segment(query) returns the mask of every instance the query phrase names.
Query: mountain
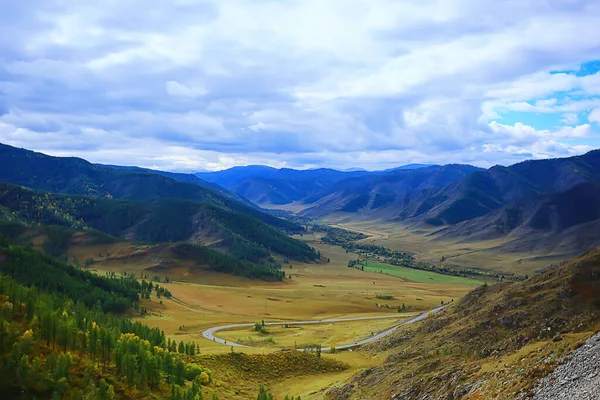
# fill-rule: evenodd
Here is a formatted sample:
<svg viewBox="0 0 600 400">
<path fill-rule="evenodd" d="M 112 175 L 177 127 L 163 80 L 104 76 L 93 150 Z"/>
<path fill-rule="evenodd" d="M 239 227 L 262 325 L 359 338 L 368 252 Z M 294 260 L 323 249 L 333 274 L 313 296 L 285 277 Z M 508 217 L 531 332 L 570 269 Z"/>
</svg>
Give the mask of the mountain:
<svg viewBox="0 0 600 400">
<path fill-rule="evenodd" d="M 248 166 L 242 166 L 234 167 L 224 170 L 212 172 L 199 172 L 195 173 L 196 176 L 206 181 L 216 183 L 226 188 L 231 188 L 244 181 L 245 180 L 255 178 L 266 177 L 278 169 L 269 166 L 253 165 Z"/>
<path fill-rule="evenodd" d="M 258 205 L 284 205 L 307 198 L 313 198 L 330 186 L 342 181 L 353 178 L 371 176 L 378 176 L 384 173 L 402 170 L 411 170 L 430 167 L 434 165 L 422 164 L 410 164 L 382 171 L 369 171 L 359 168 L 352 168 L 341 171 L 333 169 L 323 168 L 304 170 L 298 170 L 286 168 L 278 169 L 266 166 L 256 166 L 234 167 L 223 171 L 196 173 L 195 175 L 206 181 L 215 183 Z"/>
<path fill-rule="evenodd" d="M 73 195 L 47 193 L 8 184 L 0 184 L 0 220 L 27 225 L 44 226 L 56 225 L 80 230 L 92 228 L 110 235 L 132 241 L 139 241 L 148 243 L 181 242 L 204 243 L 223 250 L 238 259 L 258 262 L 269 257 L 271 251 L 297 260 L 310 261 L 316 258 L 315 251 L 305 243 L 291 238 L 283 232 L 251 216 L 225 209 L 216 205 L 179 199 L 166 199 L 149 202 L 143 202 Z M 281 220 L 291 228 L 294 224 Z"/>
<path fill-rule="evenodd" d="M 384 173 L 366 175 L 339 181 L 301 200 L 307 207 L 300 212 L 301 217 L 322 218 L 337 214 L 352 218 L 367 218 L 416 225 L 440 226 L 439 230 L 431 235 L 433 239 L 448 239 L 465 242 L 498 239 L 503 239 L 502 244 L 496 245 L 495 250 L 539 254 L 553 254 L 568 257 L 600 244 L 600 164 L 600 149 L 578 156 L 554 159 L 525 161 L 508 167 L 498 166 L 485 170 L 469 166 L 452 165 L 427 167 L 409 170 L 395 170 Z"/>
<path fill-rule="evenodd" d="M 247 202 L 238 201 L 237 196 L 213 190 L 205 185 L 180 181 L 153 171 L 134 168 L 117 169 L 105 166 L 94 165 L 80 158 L 52 157 L 44 154 L 0 144 L 0 181 L 44 191 L 147 202 L 156 200 L 179 199 L 210 204 L 235 212 L 246 214 L 278 228 L 293 230 L 302 229 L 299 226 L 270 215 Z"/>
<path fill-rule="evenodd" d="M 194 184 L 216 192 L 228 197 L 246 204 L 255 208 L 255 204 L 242 197 L 237 195 L 234 193 L 227 190 L 214 182 L 209 182 L 199 178 L 199 177 L 192 173 L 170 172 L 150 169 L 133 166 L 123 166 L 103 164 L 95 164 L 95 165 L 119 170 L 143 172 L 157 174 L 180 182 Z"/>
<path fill-rule="evenodd" d="M 600 182 L 600 150 L 595 150 L 580 156 L 565 158 L 542 160 L 531 160 L 516 164 L 509 167 L 496 166 L 484 171 L 475 172 L 451 187 L 446 188 L 437 195 L 446 199 L 428 212 L 428 222 L 435 224 L 454 224 L 488 214 L 513 202 L 542 195 L 562 192 L 580 183 L 591 182 Z"/>
<path fill-rule="evenodd" d="M 302 202 L 309 205 L 306 209 L 302 211 L 300 215 L 316 218 L 339 212 L 352 213 L 359 213 L 389 220 L 396 220 L 419 216 L 446 199 L 436 196 L 437 192 L 446 187 L 461 180 L 480 169 L 469 165 L 450 164 L 445 166 L 436 166 L 413 169 L 399 169 L 386 172 L 374 173 L 353 178 L 342 180 L 328 186 L 303 199 Z"/>
<path fill-rule="evenodd" d="M 588 253 L 522 282 L 510 282 L 480 286 L 439 313 L 407 328 L 401 328 L 382 340 L 366 346 L 363 351 L 385 358 L 384 363 L 355 374 L 345 385 L 330 390 L 325 398 L 332 400 L 371 399 L 401 399 L 405 400 L 438 399 L 454 400 L 463 399 L 491 399 L 506 400 L 530 398 L 535 384 L 559 365 L 564 357 L 595 333 L 600 322 L 600 249 L 596 248 Z"/>
<path fill-rule="evenodd" d="M 314 260 L 318 254 L 305 243 L 292 238 L 285 233 L 304 231 L 303 227 L 226 196 L 202 185 L 184 182 L 150 171 L 128 168 L 116 168 L 94 165 L 82 159 L 53 157 L 0 144 L 0 183 L 0 196 L 0 221 L 31 226 L 46 226 L 55 225 L 76 229 L 94 229 L 122 239 L 147 243 L 184 242 L 209 245 L 240 260 L 244 260 L 259 264 L 270 260 L 271 251 L 286 257 L 304 261 Z"/>
<path fill-rule="evenodd" d="M 368 171 L 363 168 L 355 167 L 351 167 L 353 168 L 349 168 L 341 170 L 339 171 L 346 172 L 364 172 Z"/>
<path fill-rule="evenodd" d="M 600 237 L 597 233 L 600 227 L 600 183 L 581 183 L 565 191 L 548 195 L 541 195 L 523 199 L 497 209 L 486 215 L 445 227 L 436 232 L 434 236 L 441 239 L 461 239 L 465 241 L 489 240 L 506 237 L 506 243 L 500 246 L 498 250 L 541 253 L 552 253 L 572 256 L 584 250 L 600 245 Z"/>
<path fill-rule="evenodd" d="M 440 165 L 432 164 L 424 164 L 412 163 L 410 164 L 404 165 L 397 167 L 384 170 L 385 171 L 403 170 L 414 169 L 424 168 L 429 167 L 438 166 Z"/>
<path fill-rule="evenodd" d="M 297 170 L 286 168 L 279 169 L 263 166 L 248 166 L 246 167 L 235 167 L 221 171 L 206 173 L 198 173 L 195 175 L 206 181 L 213 182 L 259 205 L 264 204 L 287 204 L 304 198 L 326 187 L 344 179 L 369 174 L 365 171 L 344 172 L 325 168 L 305 170 Z"/>
<path fill-rule="evenodd" d="M 390 221 L 425 222 L 431 225 L 453 225 L 491 214 L 515 202 L 523 201 L 538 202 L 543 196 L 565 191 L 581 183 L 600 183 L 600 149 L 580 156 L 565 158 L 527 161 L 507 167 L 495 166 L 487 170 L 467 165 L 424 166 L 417 168 L 401 167 L 387 171 L 367 173 L 333 182 L 300 200 L 307 206 L 300 214 L 304 216 L 319 218 L 335 213 L 346 213 L 350 217 L 354 214 L 365 216 L 371 215 Z"/>
</svg>

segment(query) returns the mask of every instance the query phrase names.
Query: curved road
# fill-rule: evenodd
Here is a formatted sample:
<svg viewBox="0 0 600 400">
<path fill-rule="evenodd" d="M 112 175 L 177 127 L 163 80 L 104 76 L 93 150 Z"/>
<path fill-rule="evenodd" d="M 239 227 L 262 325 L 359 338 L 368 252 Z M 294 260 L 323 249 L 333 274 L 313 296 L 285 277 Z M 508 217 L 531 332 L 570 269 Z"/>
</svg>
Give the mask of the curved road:
<svg viewBox="0 0 600 400">
<path fill-rule="evenodd" d="M 336 350 L 350 349 L 356 347 L 372 342 L 376 341 L 384 337 L 389 335 L 399 328 L 411 324 L 424 320 L 428 317 L 429 312 L 436 313 L 445 308 L 449 304 L 447 303 L 433 309 L 426 311 L 409 320 L 403 322 L 393 327 L 365 339 L 344 345 L 336 346 Z M 385 316 L 363 317 L 350 318 L 328 319 L 319 320 L 278 322 L 267 322 L 264 324 L 268 326 L 275 325 L 301 325 L 340 322 L 368 320 L 374 319 L 395 318 L 400 318 L 396 315 L 394 316 Z M 242 327 L 249 327 L 254 326 L 254 323 L 245 323 L 241 324 L 233 324 L 214 327 L 203 332 L 203 337 L 216 342 L 237 347 L 247 347 L 247 346 L 227 341 L 214 336 L 215 332 L 222 330 L 232 329 Z M 323 347 L 321 351 L 330 351 L 330 347 Z M 305 349 L 297 349 L 302 352 Z"/>
</svg>

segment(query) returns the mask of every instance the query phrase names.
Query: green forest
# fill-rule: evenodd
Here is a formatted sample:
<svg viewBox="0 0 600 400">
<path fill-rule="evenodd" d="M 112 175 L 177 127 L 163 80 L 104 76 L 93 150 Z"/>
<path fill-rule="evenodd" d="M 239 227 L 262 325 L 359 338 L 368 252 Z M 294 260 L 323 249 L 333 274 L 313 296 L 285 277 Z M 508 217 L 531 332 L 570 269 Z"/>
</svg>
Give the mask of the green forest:
<svg viewBox="0 0 600 400">
<path fill-rule="evenodd" d="M 237 213 L 213 205 L 182 200 L 170 199 L 147 203 L 82 196 L 43 193 L 17 186 L 6 184 L 0 184 L 0 207 L 5 221 L 27 225 L 44 226 L 50 225 L 65 227 L 78 230 L 93 229 L 114 237 L 132 237 L 141 242 L 150 243 L 187 241 L 197 232 L 202 232 L 203 236 L 221 238 L 220 246 L 228 248 L 230 254 L 236 258 L 256 263 L 269 256 L 271 251 L 300 261 L 309 261 L 317 259 L 317 253 L 307 244 L 289 237 L 286 233 L 251 216 Z M 57 245 L 48 251 L 57 257 L 65 246 L 56 236 L 65 232 L 55 231 L 52 242 Z M 64 235 L 63 240 L 69 239 Z"/>
<path fill-rule="evenodd" d="M 75 268 L 38 251 L 26 247 L 13 245 L 6 237 L 0 236 L 0 394 L 5 398 L 104 399 L 149 397 L 187 400 L 218 399 L 212 372 L 198 363 L 196 357 L 200 350 L 199 344 L 179 342 L 166 338 L 164 332 L 132 320 L 127 316 L 145 312 L 139 304 L 139 299 L 161 294 L 168 297 L 169 292 L 150 282 L 139 282 L 129 275 L 102 277 Z M 258 398 L 273 398 L 263 387 L 259 389 Z"/>
</svg>

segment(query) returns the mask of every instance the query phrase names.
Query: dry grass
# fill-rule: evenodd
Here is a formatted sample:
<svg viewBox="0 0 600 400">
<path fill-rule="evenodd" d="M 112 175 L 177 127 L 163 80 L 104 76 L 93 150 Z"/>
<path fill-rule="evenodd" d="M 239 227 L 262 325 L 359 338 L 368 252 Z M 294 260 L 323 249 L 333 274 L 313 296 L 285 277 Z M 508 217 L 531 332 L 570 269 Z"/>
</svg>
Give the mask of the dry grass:
<svg viewBox="0 0 600 400">
<path fill-rule="evenodd" d="M 301 238 L 319 249 L 323 260 L 331 259 L 331 263 L 307 264 L 293 263 L 284 265 L 285 271 L 293 277 L 282 282 L 255 281 L 196 268 L 192 263 L 172 259 L 166 246 L 143 246 L 126 243 L 75 247 L 70 251 L 81 260 L 93 257 L 95 261 L 91 268 L 101 274 L 108 271 L 133 273 L 138 276 L 168 275 L 172 282 L 164 285 L 173 293 L 173 299 L 158 299 L 153 296 L 142 303 L 150 312 L 142 322 L 162 329 L 171 339 L 197 342 L 200 346 L 202 355 L 224 355 L 231 352 L 231 347 L 202 338 L 202 332 L 210 327 L 233 323 L 251 323 L 262 320 L 270 321 L 300 320 L 387 315 L 398 316 L 397 307 L 404 303 L 412 311 L 424 310 L 451 299 L 458 299 L 470 290 L 473 286 L 434 282 L 416 283 L 397 277 L 348 268 L 347 263 L 353 256 L 340 247 L 321 244 L 319 236 L 305 235 Z M 381 362 L 381 358 L 355 351 L 323 356 L 337 360 L 342 360 L 350 365 L 349 369 L 308 376 L 297 374 L 265 381 L 276 396 L 283 397 L 287 394 L 301 395 L 303 399 L 322 399 L 322 390 L 348 378 L 357 372 Z M 293 345 L 294 341 L 305 343 L 340 344 L 367 336 L 372 332 L 394 325 L 394 319 L 376 321 L 320 325 L 292 328 L 275 338 L 276 344 Z M 227 393 L 255 394 L 257 387 L 230 371 L 227 376 Z M 257 355 L 277 353 L 278 348 L 260 347 L 244 347 L 233 351 Z M 393 295 L 395 300 L 379 300 L 376 295 Z M 223 387 L 215 388 L 216 393 L 223 392 Z M 221 366 L 222 371 L 229 371 L 226 366 Z M 216 377 L 221 372 L 215 370 Z"/>
<path fill-rule="evenodd" d="M 330 323 L 303 325 L 289 325 L 287 328 L 279 325 L 266 327 L 268 333 L 260 333 L 249 327 L 230 330 L 219 331 L 218 336 L 230 342 L 260 346 L 261 344 L 271 347 L 294 347 L 301 348 L 316 344 L 320 344 L 327 347 L 350 343 L 360 339 L 368 338 L 373 334 L 387 329 L 398 324 L 408 316 L 402 318 L 398 317 L 388 319 Z"/>
<path fill-rule="evenodd" d="M 469 242 L 437 239 L 429 235 L 440 228 L 413 228 L 402 224 L 376 221 L 350 221 L 334 217 L 324 221 L 343 228 L 361 232 L 370 236 L 362 242 L 383 246 L 392 249 L 411 253 L 421 260 L 439 263 L 443 256 L 446 260 L 445 264 L 466 267 L 475 267 L 487 270 L 499 271 L 521 275 L 532 275 L 544 269 L 565 259 L 564 255 L 556 254 L 542 255 L 529 253 L 507 252 L 498 251 L 497 247 L 505 243 L 507 239 L 499 239 L 475 242 Z"/>
<path fill-rule="evenodd" d="M 393 397 L 414 400 L 426 397 L 473 399 L 524 399 L 537 380 L 553 370 L 560 360 L 560 356 L 571 351 L 600 328 L 600 297 L 598 273 L 600 266 L 600 250 L 595 250 L 563 266 L 553 269 L 522 282 L 501 284 L 478 288 L 435 316 L 420 323 L 400 329 L 390 336 L 363 349 L 387 357 L 385 363 L 352 379 L 351 396 L 343 398 L 372 399 Z M 343 393 L 343 385 L 339 385 L 328 398 L 335 398 Z"/>
</svg>

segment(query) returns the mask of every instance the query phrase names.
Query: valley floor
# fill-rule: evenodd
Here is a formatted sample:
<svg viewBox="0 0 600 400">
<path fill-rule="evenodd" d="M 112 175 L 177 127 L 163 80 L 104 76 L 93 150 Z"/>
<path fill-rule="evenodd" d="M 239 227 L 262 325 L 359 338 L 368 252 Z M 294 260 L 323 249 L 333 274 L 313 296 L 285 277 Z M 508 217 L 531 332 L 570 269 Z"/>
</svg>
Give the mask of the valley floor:
<svg viewBox="0 0 600 400">
<path fill-rule="evenodd" d="M 354 317 L 389 316 L 394 318 L 375 321 L 361 321 L 289 328 L 273 327 L 267 335 L 258 334 L 250 329 L 222 332 L 224 339 L 254 345 L 232 350 L 249 354 L 266 354 L 303 344 L 335 345 L 362 339 L 396 324 L 404 316 L 398 313 L 398 308 L 404 305 L 408 314 L 429 309 L 444 302 L 459 298 L 473 288 L 473 283 L 444 282 L 445 276 L 432 274 L 437 280 L 427 278 L 417 282 L 384 273 L 363 271 L 347 267 L 348 261 L 356 256 L 339 247 L 324 244 L 306 234 L 304 239 L 321 251 L 323 261 L 318 264 L 285 264 L 284 269 L 291 277 L 282 282 L 255 281 L 216 273 L 184 264 L 170 264 L 166 268 L 147 270 L 149 266 L 167 264 L 156 253 L 150 256 L 132 248 L 88 249 L 89 254 L 111 254 L 94 262 L 93 268 L 101 275 L 107 271 L 133 273 L 137 276 L 157 274 L 169 276 L 170 283 L 162 283 L 173 295 L 172 299 L 146 299 L 143 304 L 150 312 L 142 321 L 153 327 L 158 327 L 174 340 L 200 343 L 201 354 L 226 354 L 232 351 L 231 347 L 203 338 L 202 332 L 211 327 L 225 324 Z M 343 381 L 359 371 L 382 362 L 380 358 L 357 351 L 345 352 L 335 354 L 323 354 L 324 357 L 345 362 L 350 368 L 344 371 L 306 376 L 288 376 L 284 379 L 256 378 L 256 384 L 265 383 L 278 398 L 287 395 L 299 395 L 304 399 L 321 399 L 325 390 Z M 212 372 L 219 376 L 219 368 L 223 369 L 224 383 L 237 390 L 237 396 L 255 394 L 255 386 L 246 392 L 242 389 L 249 384 L 234 373 L 225 373 L 229 366 L 215 363 Z M 122 257 L 129 252 L 137 254 L 129 259 Z M 83 260 L 86 254 L 78 254 Z"/>
<path fill-rule="evenodd" d="M 439 228 L 435 227 L 417 228 L 397 223 L 349 220 L 342 216 L 328 218 L 325 222 L 345 229 L 363 233 L 370 236 L 360 242 L 382 246 L 393 250 L 411 253 L 419 260 L 459 267 L 475 268 L 519 275 L 523 276 L 527 275 L 531 276 L 547 268 L 553 264 L 557 264 L 572 257 L 572 254 L 552 253 L 543 255 L 533 252 L 507 251 L 499 248 L 510 242 L 510 238 L 481 241 L 472 241 L 440 239 L 433 235 Z"/>
</svg>

